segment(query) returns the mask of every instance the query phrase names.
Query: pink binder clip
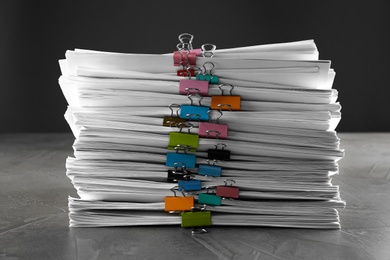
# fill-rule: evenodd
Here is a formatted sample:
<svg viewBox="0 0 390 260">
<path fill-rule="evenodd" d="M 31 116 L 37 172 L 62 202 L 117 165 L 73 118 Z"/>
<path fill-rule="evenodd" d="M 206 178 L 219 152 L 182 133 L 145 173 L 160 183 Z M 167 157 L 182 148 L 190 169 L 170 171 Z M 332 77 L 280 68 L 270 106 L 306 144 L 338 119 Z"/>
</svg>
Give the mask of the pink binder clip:
<svg viewBox="0 0 390 260">
<path fill-rule="evenodd" d="M 198 131 L 198 135 L 201 137 L 209 138 L 222 139 L 227 139 L 228 137 L 228 125 L 226 124 L 219 124 L 219 118 L 223 116 L 222 111 L 214 110 L 210 110 L 208 111 L 209 117 L 209 122 L 200 122 L 199 124 Z M 220 114 L 220 116 L 216 119 L 216 123 L 211 123 L 211 117 L 210 112 L 215 112 Z"/>
<path fill-rule="evenodd" d="M 189 65 L 194 66 L 196 65 L 196 56 L 197 56 L 195 52 L 184 50 L 180 51 L 174 51 L 173 56 L 174 62 L 174 66 L 187 66 L 189 62 Z"/>
<path fill-rule="evenodd" d="M 213 123 L 201 122 L 199 125 L 198 133 L 200 137 L 212 138 L 223 139 L 227 139 L 228 135 L 228 125 L 224 124 L 217 124 Z"/>
<path fill-rule="evenodd" d="M 198 93 L 203 96 L 207 96 L 208 94 L 208 89 L 209 85 L 207 81 L 190 80 L 186 79 L 181 79 L 180 82 L 179 89 L 179 93 L 185 95 L 191 94 Z M 192 90 L 197 90 L 195 91 L 190 91 Z"/>
<path fill-rule="evenodd" d="M 195 49 L 191 50 L 191 53 L 193 53 L 197 56 L 201 56 L 202 52 L 202 49 L 198 48 L 200 49 Z"/>
</svg>

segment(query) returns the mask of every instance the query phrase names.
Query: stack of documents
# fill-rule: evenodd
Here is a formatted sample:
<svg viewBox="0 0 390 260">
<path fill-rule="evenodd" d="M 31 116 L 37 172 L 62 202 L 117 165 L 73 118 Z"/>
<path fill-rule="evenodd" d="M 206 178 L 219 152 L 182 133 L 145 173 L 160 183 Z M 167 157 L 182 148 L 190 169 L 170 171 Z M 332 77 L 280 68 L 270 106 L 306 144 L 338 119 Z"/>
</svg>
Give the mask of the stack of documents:
<svg viewBox="0 0 390 260">
<path fill-rule="evenodd" d="M 180 225 L 184 227 L 203 227 L 212 225 L 243 226 L 264 226 L 329 229 L 340 228 L 338 210 L 346 205 L 340 198 L 339 189 L 331 183 L 332 176 L 338 173 L 338 162 L 345 153 L 339 146 L 339 139 L 335 130 L 341 118 L 341 106 L 337 101 L 338 93 L 332 86 L 335 75 L 329 60 L 318 60 L 318 50 L 313 40 L 225 49 L 208 48 L 208 43 L 199 50 L 192 48 L 192 40 L 182 36 L 175 52 L 167 54 L 126 54 L 78 49 L 66 51 L 66 59 L 60 60 L 62 74 L 58 81 L 69 105 L 65 117 L 75 137 L 74 156 L 66 159 L 67 174 L 81 198 L 69 198 L 70 226 L 79 227 L 151 225 Z"/>
</svg>

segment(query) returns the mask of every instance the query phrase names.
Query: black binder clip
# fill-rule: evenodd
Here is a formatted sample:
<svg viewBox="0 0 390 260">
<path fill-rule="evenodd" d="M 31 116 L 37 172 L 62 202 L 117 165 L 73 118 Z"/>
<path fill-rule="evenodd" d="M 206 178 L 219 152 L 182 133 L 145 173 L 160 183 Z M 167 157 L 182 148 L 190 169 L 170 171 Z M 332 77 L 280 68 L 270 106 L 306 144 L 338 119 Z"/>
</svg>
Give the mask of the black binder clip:
<svg viewBox="0 0 390 260">
<path fill-rule="evenodd" d="M 218 143 L 216 144 L 215 145 L 215 149 L 208 149 L 208 159 L 215 160 L 230 160 L 230 152 L 229 150 L 225 150 L 226 146 L 226 145 L 222 143 Z M 222 146 L 222 148 L 218 150 L 218 146 Z"/>
<path fill-rule="evenodd" d="M 178 162 L 174 164 L 174 170 L 168 170 L 167 178 L 167 182 L 172 183 L 176 183 L 181 180 L 188 180 L 192 179 L 192 176 L 190 171 L 186 170 L 186 166 L 184 163 Z M 181 166 L 179 169 L 178 165 L 182 165 Z"/>
</svg>

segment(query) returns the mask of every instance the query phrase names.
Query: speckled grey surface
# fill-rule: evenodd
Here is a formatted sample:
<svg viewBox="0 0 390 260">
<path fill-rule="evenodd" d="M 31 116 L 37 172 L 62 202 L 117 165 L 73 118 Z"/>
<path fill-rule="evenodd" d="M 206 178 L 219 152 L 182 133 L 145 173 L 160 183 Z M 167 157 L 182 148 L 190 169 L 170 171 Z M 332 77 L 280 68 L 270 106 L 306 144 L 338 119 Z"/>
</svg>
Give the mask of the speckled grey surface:
<svg viewBox="0 0 390 260">
<path fill-rule="evenodd" d="M 346 157 L 340 161 L 340 175 L 334 178 L 332 182 L 340 186 L 341 198 L 347 201 L 347 208 L 340 211 L 342 230 L 320 230 L 261 228 L 211 227 L 208 234 L 192 236 L 189 230 L 178 227 L 163 227 L 68 228 L 67 195 L 77 196 L 71 182 L 65 175 L 65 158 L 72 153 L 73 137 L 69 134 L 0 134 L 0 259 L 366 259 L 390 259 L 390 133 L 356 134 L 340 133 L 342 148 L 346 148 Z"/>
</svg>

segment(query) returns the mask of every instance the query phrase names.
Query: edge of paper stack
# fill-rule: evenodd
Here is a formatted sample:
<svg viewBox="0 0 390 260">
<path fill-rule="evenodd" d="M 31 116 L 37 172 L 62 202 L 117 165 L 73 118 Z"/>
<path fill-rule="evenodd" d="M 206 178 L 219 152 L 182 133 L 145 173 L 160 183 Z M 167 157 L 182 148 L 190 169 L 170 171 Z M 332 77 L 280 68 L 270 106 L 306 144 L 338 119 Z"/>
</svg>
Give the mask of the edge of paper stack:
<svg viewBox="0 0 390 260">
<path fill-rule="evenodd" d="M 339 188 L 331 183 L 332 176 L 338 173 L 338 162 L 345 154 L 339 146 L 339 139 L 335 130 L 341 118 L 341 105 L 337 102 L 338 92 L 332 88 L 335 73 L 329 60 L 318 60 L 318 50 L 313 40 L 225 49 L 216 49 L 214 45 L 204 44 L 201 49 L 193 49 L 193 35 L 181 34 L 176 52 L 166 54 L 127 54 L 78 49 L 66 51 L 65 59 L 59 61 L 62 73 L 58 81 L 68 104 L 65 117 L 75 137 L 74 155 L 66 160 L 67 175 L 72 182 L 80 198 L 69 198 L 70 227 L 159 225 L 176 225 L 203 229 L 207 226 L 260 226 L 327 229 L 340 228 L 338 210 L 345 207 L 345 202 L 340 199 Z"/>
</svg>

